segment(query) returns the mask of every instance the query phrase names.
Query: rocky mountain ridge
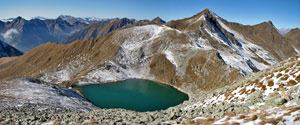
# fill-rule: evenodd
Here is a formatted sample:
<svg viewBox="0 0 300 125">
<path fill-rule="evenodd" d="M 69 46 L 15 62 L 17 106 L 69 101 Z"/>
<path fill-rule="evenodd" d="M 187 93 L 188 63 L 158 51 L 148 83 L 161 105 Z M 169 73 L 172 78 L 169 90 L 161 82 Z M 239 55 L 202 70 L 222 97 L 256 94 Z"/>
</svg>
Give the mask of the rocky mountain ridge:
<svg viewBox="0 0 300 125">
<path fill-rule="evenodd" d="M 137 26 L 149 24 L 161 24 L 165 22 L 159 18 L 157 18 L 151 21 L 146 20 L 142 20 L 138 21 L 134 19 L 122 18 L 120 19 L 116 19 L 107 21 L 100 24 L 99 23 L 93 24 L 90 25 L 83 29 L 79 31 L 74 33 L 64 40 L 62 43 L 67 44 L 75 41 L 76 40 L 84 40 L 90 38 L 95 38 L 101 36 L 105 36 L 114 31 L 120 29 L 133 26 Z"/>
<path fill-rule="evenodd" d="M 256 76 L 260 74 L 264 74 L 265 69 L 275 64 L 282 66 L 279 62 L 290 57 L 297 56 L 288 61 L 292 63 L 283 64 L 283 68 L 288 72 L 293 80 L 298 77 L 298 70 L 293 71 L 298 68 L 299 59 L 297 55 L 300 47 L 295 40 L 281 36 L 271 22 L 265 22 L 251 26 L 246 26 L 236 23 L 229 22 L 220 17 L 210 10 L 207 9 L 191 17 L 172 21 L 162 24 L 155 24 L 160 19 L 155 19 L 153 24 L 145 24 L 126 27 L 120 29 L 103 36 L 82 40 L 78 40 L 66 45 L 49 42 L 31 50 L 23 55 L 1 63 L 0 68 L 0 78 L 7 89 L 12 89 L 10 83 L 21 84 L 25 81 L 13 82 L 9 81 L 23 77 L 30 77 L 36 80 L 25 83 L 44 90 L 49 90 L 47 86 L 34 85 L 43 83 L 55 86 L 71 88 L 77 85 L 97 84 L 123 80 L 132 78 L 143 79 L 147 79 L 170 85 L 188 94 L 190 99 L 182 104 L 162 111 L 152 112 L 150 117 L 141 118 L 140 115 L 144 115 L 148 113 L 134 113 L 127 111 L 120 111 L 137 117 L 137 121 L 130 121 L 137 124 L 148 123 L 182 123 L 197 122 L 196 117 L 210 117 L 212 114 L 216 116 L 217 121 L 227 113 L 233 110 L 236 115 L 250 111 L 251 106 L 256 106 L 251 102 L 251 97 L 246 94 L 253 91 L 261 91 L 262 98 L 269 96 L 271 90 L 277 90 L 278 86 L 285 89 L 294 90 L 289 87 L 284 75 L 277 78 L 280 71 L 255 77 L 258 81 L 251 81 L 247 82 L 244 78 L 257 72 Z M 87 103 L 83 101 L 78 103 L 68 103 L 73 101 L 69 101 L 63 106 L 74 105 L 71 107 L 80 107 Z M 214 104 L 216 99 L 222 99 L 227 102 L 222 103 Z M 293 81 L 291 86 L 297 89 L 299 81 L 296 80 L 296 85 Z M 123 113 L 122 118 L 125 122 L 129 119 Z M 269 79 L 272 75 L 273 85 L 269 84 Z M 3 90 L 5 95 L 9 96 L 10 94 Z M 239 102 L 231 103 L 235 98 Z M 66 97 L 65 100 L 72 100 L 72 98 Z M 249 103 L 240 104 L 245 101 L 250 101 Z M 224 93 L 218 93 L 221 88 Z M 167 117 L 163 114 L 171 114 Z M 295 102 L 299 105 L 296 97 Z M 283 78 L 282 82 L 277 80 Z M 229 88 L 233 86 L 238 86 L 235 88 Z M 110 111 L 103 109 L 103 112 Z M 101 118 L 106 117 L 105 113 Z M 22 97 L 26 99 L 31 97 Z M 227 121 L 221 120 L 222 123 Z"/>
<path fill-rule="evenodd" d="M 49 20 L 44 20 L 36 19 L 26 20 L 22 17 L 18 17 L 14 19 L 14 20 L 6 22 L 1 22 L 0 20 L 0 31 L 1 35 L 0 39 L 5 41 L 16 48 L 24 52 L 26 52 L 38 46 L 50 41 L 57 42 L 58 42 L 66 38 L 68 35 L 73 33 L 74 31 L 79 30 L 86 26 L 88 24 L 82 23 L 76 23 L 72 24 L 72 25 L 67 22 L 66 21 L 59 18 L 54 20 L 53 19 Z"/>
<path fill-rule="evenodd" d="M 143 20 L 140 21 L 132 19 L 121 19 L 117 18 L 107 19 L 101 19 L 93 17 L 87 18 L 78 18 L 66 15 L 62 15 L 55 19 L 50 19 L 42 17 L 38 17 L 27 20 L 21 17 L 13 18 L 10 20 L 4 22 L 0 21 L 0 39 L 7 42 L 14 47 L 24 52 L 26 52 L 34 48 L 47 42 L 66 43 L 70 43 L 74 41 L 74 40 L 78 40 L 88 38 L 94 38 L 98 36 L 103 36 L 124 26 L 130 25 L 134 23 L 138 24 L 144 22 L 150 22 L 146 20 Z"/>
<path fill-rule="evenodd" d="M 26 75 L 38 77 L 46 81 L 65 84 L 71 81 L 74 84 L 83 84 L 114 81 L 130 78 L 142 78 L 154 80 L 180 87 L 192 86 L 196 89 L 211 88 L 205 85 L 216 84 L 216 88 L 228 84 L 244 75 L 250 74 L 264 69 L 280 61 L 296 54 L 299 47 L 288 39 L 281 36 L 270 22 L 266 22 L 252 26 L 244 26 L 240 24 L 227 22 L 208 9 L 192 17 L 180 20 L 171 21 L 163 25 L 146 25 L 129 27 L 118 31 L 113 32 L 107 36 L 73 42 L 72 44 L 64 45 L 49 43 L 36 48 L 19 58 L 25 62 L 14 61 L 14 68 L 7 64 L 0 75 L 2 79 L 9 77 L 12 78 Z M 263 44 L 268 41 L 268 33 L 273 39 L 273 44 Z M 262 36 L 259 33 L 267 30 L 271 31 Z M 22 63 L 29 64 L 36 68 L 32 69 Z M 269 49 L 275 47 L 282 47 L 276 51 Z M 13 71 L 16 70 L 13 74 L 7 73 L 4 71 Z M 215 79 L 211 79 L 211 73 L 215 75 Z M 256 40 L 253 34 L 257 34 Z M 222 72 L 217 72 L 220 70 L 225 70 Z M 23 71 L 18 69 L 25 69 Z"/>
<path fill-rule="evenodd" d="M 300 33 L 300 29 L 298 28 L 294 28 L 296 29 L 291 29 L 288 33 L 284 35 L 285 37 L 295 40 L 299 41 L 298 42 L 299 44 L 300 39 L 300 35 L 299 37 Z"/>
</svg>

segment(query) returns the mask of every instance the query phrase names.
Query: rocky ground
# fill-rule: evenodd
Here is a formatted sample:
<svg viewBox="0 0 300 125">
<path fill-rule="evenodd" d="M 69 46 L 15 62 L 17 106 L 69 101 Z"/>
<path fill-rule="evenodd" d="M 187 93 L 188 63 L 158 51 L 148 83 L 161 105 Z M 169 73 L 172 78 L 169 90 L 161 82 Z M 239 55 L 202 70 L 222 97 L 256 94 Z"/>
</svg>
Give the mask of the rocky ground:
<svg viewBox="0 0 300 125">
<path fill-rule="evenodd" d="M 300 57 L 298 56 L 275 65 L 268 69 L 249 76 L 245 79 L 236 83 L 232 86 L 221 89 L 216 91 L 203 93 L 197 95 L 193 94 L 189 100 L 177 106 L 169 108 L 165 110 L 150 112 L 138 112 L 121 109 L 101 109 L 91 105 L 83 99 L 76 103 L 72 102 L 82 98 L 75 93 L 73 96 L 66 96 L 68 91 L 58 86 L 37 80 L 31 79 L 26 79 L 28 88 L 43 88 L 42 90 L 47 90 L 47 94 L 59 93 L 60 98 L 64 98 L 62 104 L 52 103 L 44 104 L 23 101 L 23 103 L 16 103 L 12 105 L 14 99 L 10 99 L 6 97 L 3 88 L 5 88 L 2 83 L 1 95 L 0 120 L 2 124 L 59 124 L 86 124 L 90 123 L 101 124 L 193 124 L 217 124 L 250 123 L 254 124 L 275 123 L 298 123 L 300 118 L 300 86 Z M 38 87 L 30 84 L 36 84 L 43 87 Z M 46 100 L 51 100 L 52 96 Z M 86 108 L 77 108 L 80 106 Z M 47 86 L 52 89 L 48 90 Z"/>
<path fill-rule="evenodd" d="M 0 61 L 0 89 L 0 102 L 1 108 L 0 113 L 1 117 L 0 122 L 10 124 L 21 122 L 21 124 L 35 124 L 45 123 L 49 124 L 64 123 L 69 124 L 94 122 L 98 124 L 173 124 L 196 123 L 201 120 L 210 123 L 248 123 L 248 120 L 239 120 L 235 116 L 244 115 L 244 119 L 261 112 L 261 109 L 267 109 L 268 114 L 271 115 L 274 107 L 287 110 L 290 114 L 282 115 L 281 121 L 284 122 L 286 116 L 291 116 L 293 122 L 297 122 L 299 111 L 293 112 L 299 104 L 300 62 L 299 56 L 291 58 L 285 62 L 277 63 L 294 55 L 298 52 L 298 46 L 294 46 L 292 41 L 281 36 L 271 22 L 266 22 L 252 26 L 243 26 L 239 24 L 228 22 L 207 9 L 202 12 L 190 18 L 170 22 L 165 25 L 154 25 L 138 26 L 116 31 L 107 36 L 84 40 L 79 40 L 67 45 L 48 43 L 34 49 L 15 59 Z M 166 110 L 151 112 L 136 112 L 120 109 L 99 109 L 73 90 L 71 86 L 103 83 L 122 80 L 131 78 L 144 79 L 157 81 L 170 85 L 190 95 L 189 100 L 179 105 Z M 278 64 L 265 70 L 264 69 L 276 63 Z M 263 116 L 259 120 L 270 119 Z M 270 46 L 269 41 L 273 42 L 275 46 Z M 268 123 L 258 121 L 254 123 Z M 285 45 L 284 49 L 281 45 Z"/>
</svg>

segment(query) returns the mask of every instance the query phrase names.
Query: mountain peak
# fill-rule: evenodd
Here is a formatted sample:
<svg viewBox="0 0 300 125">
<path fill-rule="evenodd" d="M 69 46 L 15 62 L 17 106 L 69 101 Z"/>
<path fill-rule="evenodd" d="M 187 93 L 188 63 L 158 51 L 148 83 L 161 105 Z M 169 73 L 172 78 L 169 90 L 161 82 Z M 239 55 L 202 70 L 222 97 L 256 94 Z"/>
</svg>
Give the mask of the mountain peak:
<svg viewBox="0 0 300 125">
<path fill-rule="evenodd" d="M 74 16 L 69 15 L 61 15 L 57 17 L 60 18 L 70 18 Z"/>
<path fill-rule="evenodd" d="M 204 16 L 208 17 L 206 16 L 211 17 L 217 17 L 217 14 L 216 14 L 212 11 L 209 9 L 207 8 L 205 9 L 192 17 L 190 18 L 199 18 L 204 15 Z"/>
<path fill-rule="evenodd" d="M 272 22 L 273 21 L 267 21 L 268 24 L 274 26 Z"/>
<path fill-rule="evenodd" d="M 33 17 L 30 19 L 34 19 L 45 20 L 50 19 L 50 18 L 39 16 L 35 16 L 37 17 Z"/>
<path fill-rule="evenodd" d="M 203 13 L 208 12 L 213 12 L 208 8 L 205 9 L 201 12 L 205 12 Z"/>
<path fill-rule="evenodd" d="M 294 31 L 300 31 L 300 29 L 298 28 L 295 28 L 290 30 Z"/>
<path fill-rule="evenodd" d="M 278 29 L 274 27 L 276 26 L 273 25 L 272 21 L 264 21 L 264 22 L 254 25 L 255 26 L 259 26 L 268 27 L 272 27 L 276 29 Z"/>
<path fill-rule="evenodd" d="M 167 23 L 159 17 L 157 17 L 152 20 L 150 21 L 158 24 L 160 24 Z"/>
<path fill-rule="evenodd" d="M 19 15 L 16 19 L 15 17 L 15 20 L 22 20 L 24 19 L 20 16 Z"/>
</svg>

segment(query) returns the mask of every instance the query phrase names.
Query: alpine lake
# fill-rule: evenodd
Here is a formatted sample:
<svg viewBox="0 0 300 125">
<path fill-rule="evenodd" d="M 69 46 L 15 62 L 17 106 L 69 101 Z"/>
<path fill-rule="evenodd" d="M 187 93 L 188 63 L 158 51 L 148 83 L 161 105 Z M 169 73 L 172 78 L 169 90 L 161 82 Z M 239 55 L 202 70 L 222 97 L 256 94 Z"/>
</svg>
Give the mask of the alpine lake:
<svg viewBox="0 0 300 125">
<path fill-rule="evenodd" d="M 79 89 L 83 96 L 95 105 L 100 108 L 108 109 L 117 108 L 121 108 L 141 112 L 150 111 L 163 110 L 173 106 L 175 106 L 181 103 L 189 98 L 188 95 L 178 90 L 171 86 L 156 82 L 148 80 L 138 79 L 128 79 L 128 80 L 110 83 L 100 84 L 95 84 L 82 86 L 78 86 L 75 88 Z"/>
</svg>

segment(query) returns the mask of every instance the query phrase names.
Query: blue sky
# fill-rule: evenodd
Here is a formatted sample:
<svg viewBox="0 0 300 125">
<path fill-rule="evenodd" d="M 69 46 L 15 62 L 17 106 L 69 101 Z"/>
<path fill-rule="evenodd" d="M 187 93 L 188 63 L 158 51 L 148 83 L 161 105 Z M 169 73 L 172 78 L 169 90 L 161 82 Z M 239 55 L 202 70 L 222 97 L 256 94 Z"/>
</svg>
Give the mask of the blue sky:
<svg viewBox="0 0 300 125">
<path fill-rule="evenodd" d="M 291 28 L 300 27 L 300 0 L 0 0 L 1 9 L 0 14 L 0 19 L 21 16 L 28 19 L 32 17 L 39 16 L 54 18 L 60 15 L 70 15 L 78 17 L 89 17 L 93 16 L 102 18 L 125 17 L 139 19 L 151 19 L 158 16 L 167 21 L 189 17 L 198 13 L 206 8 L 210 9 L 223 18 L 229 21 L 249 25 L 257 24 L 262 22 L 271 20 L 277 28 Z"/>
</svg>

